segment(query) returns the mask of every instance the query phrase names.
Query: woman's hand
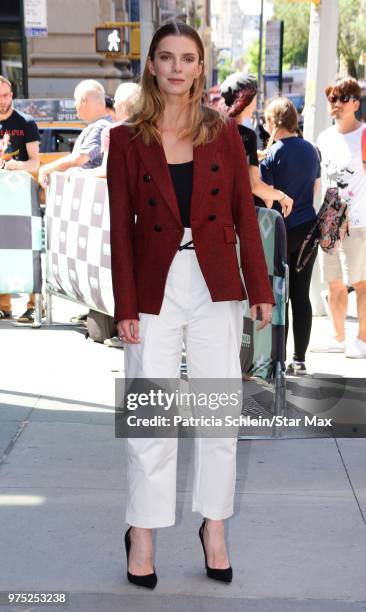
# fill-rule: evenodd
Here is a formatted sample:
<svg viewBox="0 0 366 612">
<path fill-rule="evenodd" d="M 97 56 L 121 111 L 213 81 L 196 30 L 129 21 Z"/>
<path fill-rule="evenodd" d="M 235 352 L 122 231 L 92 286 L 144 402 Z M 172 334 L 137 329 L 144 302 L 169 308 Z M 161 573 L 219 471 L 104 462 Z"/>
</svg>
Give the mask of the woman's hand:
<svg viewBox="0 0 366 612">
<path fill-rule="evenodd" d="M 267 154 L 267 149 L 263 149 L 265 150 L 257 150 L 257 154 L 259 162 L 263 161 L 266 158 Z"/>
<path fill-rule="evenodd" d="M 291 213 L 293 205 L 293 199 L 285 194 L 283 194 L 283 196 L 279 201 L 280 204 L 282 209 L 282 213 L 284 217 L 286 217 Z"/>
<path fill-rule="evenodd" d="M 49 181 L 49 173 L 46 168 L 46 166 L 41 166 L 41 168 L 39 170 L 38 177 L 38 181 L 41 187 L 45 189 L 47 188 Z"/>
<path fill-rule="evenodd" d="M 140 343 L 139 332 L 139 320 L 128 319 L 126 320 L 122 320 L 117 323 L 117 329 L 119 338 L 125 342 L 131 344 L 136 344 Z"/>
<path fill-rule="evenodd" d="M 250 308 L 252 321 L 256 321 L 258 314 L 258 309 L 261 314 L 262 319 L 256 329 L 258 331 L 264 328 L 271 322 L 272 316 L 272 304 L 263 303 L 254 305 Z"/>
</svg>

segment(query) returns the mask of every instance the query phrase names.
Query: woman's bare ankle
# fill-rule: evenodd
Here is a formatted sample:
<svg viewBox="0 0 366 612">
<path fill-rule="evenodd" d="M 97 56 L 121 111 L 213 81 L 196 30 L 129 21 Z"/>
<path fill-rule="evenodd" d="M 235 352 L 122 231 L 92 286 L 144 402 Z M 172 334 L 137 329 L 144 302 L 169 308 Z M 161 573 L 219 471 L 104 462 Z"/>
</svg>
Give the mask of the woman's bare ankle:
<svg viewBox="0 0 366 612">
<path fill-rule="evenodd" d="M 207 531 L 210 532 L 210 531 L 215 532 L 224 531 L 225 525 L 224 520 L 219 520 L 207 519 L 206 517 L 205 522 L 205 526 Z"/>
</svg>

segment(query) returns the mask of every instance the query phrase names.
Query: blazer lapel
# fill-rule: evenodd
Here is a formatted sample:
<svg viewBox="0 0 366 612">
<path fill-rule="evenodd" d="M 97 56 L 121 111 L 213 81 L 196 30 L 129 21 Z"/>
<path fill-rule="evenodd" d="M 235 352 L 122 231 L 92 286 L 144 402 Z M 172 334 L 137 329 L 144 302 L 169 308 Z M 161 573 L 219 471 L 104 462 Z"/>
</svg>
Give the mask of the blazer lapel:
<svg viewBox="0 0 366 612">
<path fill-rule="evenodd" d="M 153 182 L 162 197 L 169 207 L 173 214 L 182 226 L 179 208 L 173 184 L 163 148 L 158 142 L 154 141 L 149 145 L 145 145 L 141 137 L 137 137 L 134 141 L 135 142 L 140 156 L 146 169 L 145 174 L 150 175 Z"/>
<path fill-rule="evenodd" d="M 145 145 L 142 138 L 138 137 L 134 139 L 136 145 L 140 156 L 146 169 L 146 174 L 150 175 L 156 187 L 167 204 L 180 225 L 182 225 L 179 208 L 174 188 L 163 148 L 160 144 L 154 141 L 149 145 Z M 207 189 L 207 185 L 211 172 L 211 168 L 217 148 L 217 138 L 213 142 L 195 147 L 193 155 L 194 164 L 193 169 L 193 185 L 191 203 L 191 213 L 199 208 L 203 197 Z"/>
<path fill-rule="evenodd" d="M 207 185 L 212 171 L 211 168 L 217 148 L 217 137 L 214 141 L 204 145 L 200 145 L 194 148 L 194 158 L 193 181 L 193 187 L 191 203 L 191 213 L 193 213 L 199 209 L 203 196 L 207 191 Z"/>
</svg>

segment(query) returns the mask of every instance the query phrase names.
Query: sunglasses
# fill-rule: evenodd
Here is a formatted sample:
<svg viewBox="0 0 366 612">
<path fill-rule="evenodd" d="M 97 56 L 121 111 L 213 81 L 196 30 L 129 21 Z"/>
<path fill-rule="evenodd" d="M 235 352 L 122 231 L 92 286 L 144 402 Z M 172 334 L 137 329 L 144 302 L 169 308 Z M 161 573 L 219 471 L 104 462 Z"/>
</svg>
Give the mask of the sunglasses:
<svg viewBox="0 0 366 612">
<path fill-rule="evenodd" d="M 350 101 L 351 100 L 357 100 L 359 99 L 354 96 L 353 96 L 345 94 L 342 94 L 338 96 L 336 95 L 331 95 L 327 96 L 328 101 L 332 104 L 335 104 L 338 100 L 342 103 L 346 103 Z"/>
</svg>

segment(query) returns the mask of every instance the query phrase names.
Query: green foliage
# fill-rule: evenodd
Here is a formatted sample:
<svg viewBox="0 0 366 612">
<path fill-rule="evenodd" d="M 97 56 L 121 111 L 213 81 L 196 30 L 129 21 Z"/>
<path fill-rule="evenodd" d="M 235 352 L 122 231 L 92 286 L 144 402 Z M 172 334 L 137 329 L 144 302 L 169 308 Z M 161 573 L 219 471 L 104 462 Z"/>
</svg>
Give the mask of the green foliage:
<svg viewBox="0 0 366 612">
<path fill-rule="evenodd" d="M 300 2 L 292 3 L 288 0 L 274 0 L 274 18 L 284 20 L 284 70 L 292 65 L 301 66 L 306 66 L 310 19 L 310 2 Z M 358 61 L 361 53 L 366 51 L 366 0 L 340 0 L 340 11 L 338 35 L 338 52 L 345 62 L 350 75 L 357 77 Z"/>
<path fill-rule="evenodd" d="M 258 77 L 259 48 L 259 38 L 253 41 L 249 47 L 244 57 L 244 63 L 248 65 L 248 72 Z M 262 73 L 264 70 L 265 45 L 265 40 L 263 43 L 262 70 Z"/>
<path fill-rule="evenodd" d="M 221 83 L 232 73 L 235 72 L 234 68 L 233 68 L 231 59 L 227 58 L 226 57 L 224 61 L 219 63 L 218 66 L 218 82 Z"/>
<path fill-rule="evenodd" d="M 292 3 L 287 0 L 274 0 L 274 19 L 284 20 L 284 41 L 283 60 L 284 70 L 294 65 L 299 66 L 305 66 L 307 62 L 307 58 L 310 18 L 310 3 Z"/>
<path fill-rule="evenodd" d="M 366 4 L 365 0 L 340 0 L 340 13 L 338 39 L 338 51 L 343 58 L 346 64 L 348 73 L 357 79 L 357 70 L 359 58 L 362 52 L 366 52 L 366 19 L 365 15 L 366 9 Z"/>
</svg>

